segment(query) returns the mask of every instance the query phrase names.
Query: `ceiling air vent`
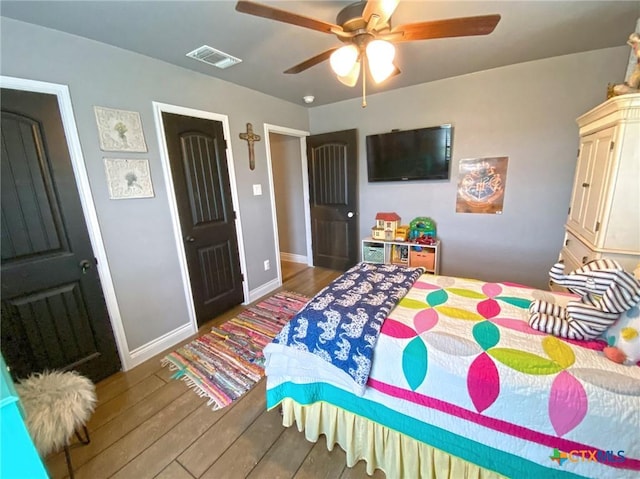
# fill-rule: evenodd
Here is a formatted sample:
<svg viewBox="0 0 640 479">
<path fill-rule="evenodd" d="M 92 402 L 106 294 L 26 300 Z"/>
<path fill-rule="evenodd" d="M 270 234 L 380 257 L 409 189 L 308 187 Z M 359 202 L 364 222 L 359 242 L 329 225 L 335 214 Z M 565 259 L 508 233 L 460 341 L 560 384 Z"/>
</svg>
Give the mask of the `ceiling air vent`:
<svg viewBox="0 0 640 479">
<path fill-rule="evenodd" d="M 204 45 L 188 53 L 187 56 L 222 69 L 227 68 L 241 62 L 242 60 L 221 51 L 215 49 L 207 45 Z"/>
</svg>

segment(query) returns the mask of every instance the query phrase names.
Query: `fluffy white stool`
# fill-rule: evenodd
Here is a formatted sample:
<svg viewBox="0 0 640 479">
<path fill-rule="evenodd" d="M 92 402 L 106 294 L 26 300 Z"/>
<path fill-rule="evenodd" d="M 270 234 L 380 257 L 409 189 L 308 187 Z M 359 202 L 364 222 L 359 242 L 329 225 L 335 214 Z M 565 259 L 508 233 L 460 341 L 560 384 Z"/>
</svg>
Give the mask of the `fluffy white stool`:
<svg viewBox="0 0 640 479">
<path fill-rule="evenodd" d="M 74 371 L 65 372 L 59 371 L 52 371 L 32 375 L 15 385 L 25 412 L 26 418 L 25 422 L 38 452 L 43 459 L 50 453 L 64 448 L 70 479 L 74 478 L 69 449 L 70 439 L 75 434 L 82 444 L 88 444 L 90 440 L 86 424 L 94 410 L 96 401 L 95 386 L 90 380 Z M 81 437 L 79 430 L 84 429 L 85 438 Z"/>
</svg>

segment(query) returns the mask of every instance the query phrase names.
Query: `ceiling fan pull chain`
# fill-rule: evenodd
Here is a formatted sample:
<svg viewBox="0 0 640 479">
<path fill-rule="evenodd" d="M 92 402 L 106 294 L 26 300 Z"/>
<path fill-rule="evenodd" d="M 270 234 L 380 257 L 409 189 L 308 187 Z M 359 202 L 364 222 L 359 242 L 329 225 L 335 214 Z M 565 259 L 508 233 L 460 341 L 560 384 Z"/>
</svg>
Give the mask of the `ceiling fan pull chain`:
<svg viewBox="0 0 640 479">
<path fill-rule="evenodd" d="M 362 54 L 362 88 L 362 108 L 366 108 L 367 104 L 366 99 L 366 81 L 367 73 L 366 75 L 367 68 L 366 61 L 367 63 L 366 54 Z"/>
</svg>

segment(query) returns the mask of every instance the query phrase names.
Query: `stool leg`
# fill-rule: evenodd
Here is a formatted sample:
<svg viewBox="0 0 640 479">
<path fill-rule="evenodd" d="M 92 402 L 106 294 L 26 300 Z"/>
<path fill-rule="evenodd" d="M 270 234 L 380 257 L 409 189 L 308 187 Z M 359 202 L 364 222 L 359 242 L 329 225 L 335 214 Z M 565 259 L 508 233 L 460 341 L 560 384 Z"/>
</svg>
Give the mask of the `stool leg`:
<svg viewBox="0 0 640 479">
<path fill-rule="evenodd" d="M 75 433 L 75 434 L 78 440 L 84 445 L 88 445 L 90 442 L 90 438 L 88 430 L 86 426 L 87 425 L 83 426 L 84 434 L 85 437 L 83 438 L 80 433 L 76 428 Z"/>
<path fill-rule="evenodd" d="M 70 479 L 74 479 L 73 467 L 71 461 L 70 452 L 68 444 L 65 444 L 64 449 L 67 464 L 69 473 L 69 477 Z"/>
<path fill-rule="evenodd" d="M 70 451 L 70 447 L 68 443 L 64 447 L 64 451 L 68 469 L 69 473 L 69 479 L 74 479 L 74 475 L 73 468 L 71 460 Z M 90 438 L 88 430 L 86 426 L 83 426 L 84 434 L 84 438 L 78 429 L 75 430 L 75 434 L 80 443 L 87 446 L 90 442 Z"/>
</svg>

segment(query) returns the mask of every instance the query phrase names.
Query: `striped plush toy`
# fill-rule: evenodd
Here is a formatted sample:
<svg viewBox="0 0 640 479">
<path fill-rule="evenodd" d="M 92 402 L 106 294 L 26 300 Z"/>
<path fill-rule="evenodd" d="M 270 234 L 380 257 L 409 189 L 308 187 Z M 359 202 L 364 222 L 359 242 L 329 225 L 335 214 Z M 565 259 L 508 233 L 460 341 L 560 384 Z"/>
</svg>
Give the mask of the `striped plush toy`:
<svg viewBox="0 0 640 479">
<path fill-rule="evenodd" d="M 582 340 L 593 339 L 599 336 L 619 318 L 620 314 L 628 310 L 640 301 L 640 282 L 631 274 L 625 271 L 617 262 L 607 259 L 599 259 L 587 263 L 575 271 L 564 274 L 564 263 L 556 263 L 551 269 L 549 274 L 552 281 L 581 296 L 581 300 L 570 301 L 566 308 L 540 300 L 532 302 L 529 309 L 530 315 L 529 324 L 532 328 L 561 337 Z"/>
</svg>

